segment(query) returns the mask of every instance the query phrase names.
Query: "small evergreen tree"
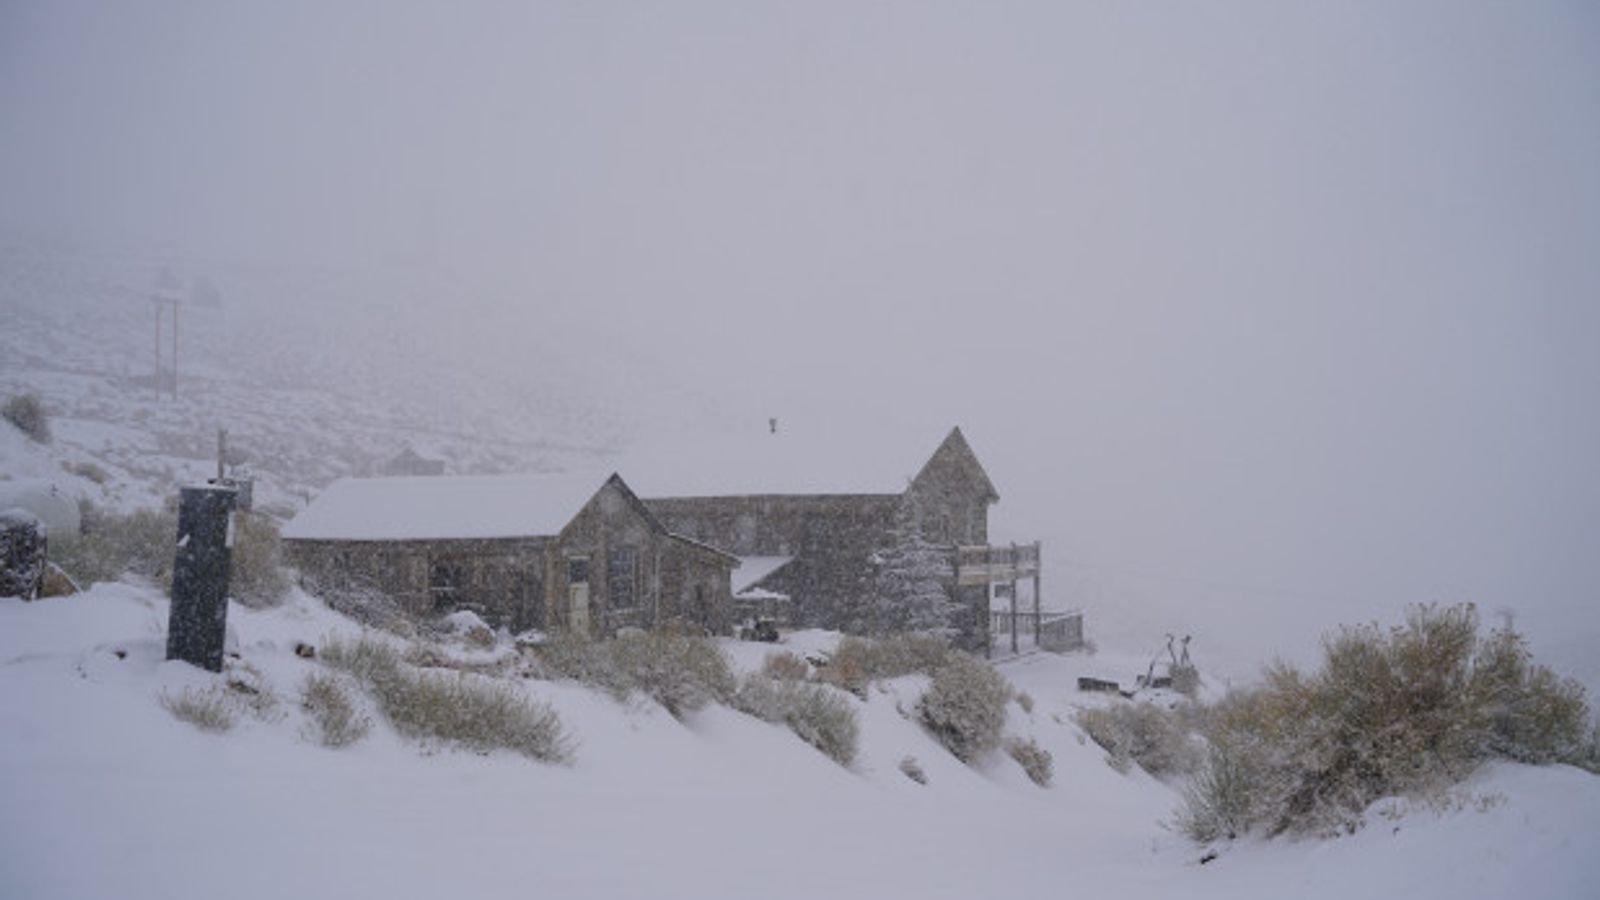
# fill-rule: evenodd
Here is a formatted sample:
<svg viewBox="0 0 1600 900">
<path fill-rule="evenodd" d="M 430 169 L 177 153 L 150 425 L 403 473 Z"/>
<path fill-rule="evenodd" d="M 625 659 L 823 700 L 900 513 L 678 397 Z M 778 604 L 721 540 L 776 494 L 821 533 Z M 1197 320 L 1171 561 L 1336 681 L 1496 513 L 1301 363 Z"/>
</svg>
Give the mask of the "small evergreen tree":
<svg viewBox="0 0 1600 900">
<path fill-rule="evenodd" d="M 874 554 L 875 570 L 872 585 L 875 602 L 864 630 L 877 634 L 920 632 L 947 636 L 952 633 L 954 617 L 959 608 L 950 595 L 950 583 L 955 573 L 949 548 L 932 543 L 923 535 L 913 508 L 904 504 L 897 513 L 885 547 Z"/>
</svg>

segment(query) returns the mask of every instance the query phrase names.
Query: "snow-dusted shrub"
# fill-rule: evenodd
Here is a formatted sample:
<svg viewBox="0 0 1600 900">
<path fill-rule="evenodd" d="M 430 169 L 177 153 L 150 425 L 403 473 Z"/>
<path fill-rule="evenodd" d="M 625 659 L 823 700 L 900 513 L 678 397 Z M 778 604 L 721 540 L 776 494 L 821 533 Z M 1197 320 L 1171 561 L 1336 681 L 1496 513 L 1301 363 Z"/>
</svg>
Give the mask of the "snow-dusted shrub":
<svg viewBox="0 0 1600 900">
<path fill-rule="evenodd" d="M 401 678 L 372 685 L 382 713 L 402 735 L 426 741 L 437 740 L 483 754 L 505 748 L 543 762 L 564 762 L 570 759 L 571 746 L 557 715 L 548 705 L 530 699 L 515 685 L 466 674 L 405 673 Z"/>
<path fill-rule="evenodd" d="M 914 673 L 932 673 L 947 663 L 955 652 L 946 638 L 935 634 L 909 632 L 879 639 L 870 643 L 869 668 L 873 679 L 893 678 Z"/>
<path fill-rule="evenodd" d="M 1594 737 L 1583 687 L 1572 679 L 1561 679 L 1545 666 L 1533 664 L 1524 638 L 1515 631 L 1496 630 L 1477 648 L 1470 685 L 1471 702 L 1480 708 L 1487 725 L 1486 751 L 1496 756 L 1536 764 L 1563 762 L 1581 765 L 1592 750 Z"/>
<path fill-rule="evenodd" d="M 301 688 L 301 708 L 308 718 L 303 734 L 308 738 L 326 747 L 335 748 L 349 745 L 364 737 L 370 729 L 370 721 L 359 713 L 340 680 L 335 676 L 312 672 L 304 681 Z"/>
<path fill-rule="evenodd" d="M 1126 772 L 1131 764 L 1137 764 L 1153 775 L 1160 776 L 1191 771 L 1200 764 L 1202 753 L 1177 713 L 1146 702 L 1122 703 L 1108 707 L 1081 709 L 1075 719 L 1093 741 L 1109 753 L 1109 763 L 1119 771 Z"/>
<path fill-rule="evenodd" d="M 1208 843 L 1221 839 L 1233 839 L 1246 830 L 1253 817 L 1252 804 L 1260 798 L 1260 792 L 1255 790 L 1257 774 L 1247 764 L 1248 756 L 1225 745 L 1212 745 L 1205 761 L 1184 788 L 1183 802 L 1174 819 L 1178 830 L 1197 843 Z"/>
<path fill-rule="evenodd" d="M 271 684 L 263 674 L 246 661 L 238 659 L 228 659 L 225 681 L 226 695 L 235 707 L 262 721 L 276 721 L 282 715 L 278 698 Z"/>
<path fill-rule="evenodd" d="M 799 656 L 789 651 L 779 651 L 767 655 L 763 662 L 762 673 L 773 679 L 791 681 L 805 680 L 810 671 L 809 664 Z"/>
<path fill-rule="evenodd" d="M 783 689 L 789 696 L 785 721 L 800 738 L 840 764 L 847 767 L 852 764 L 858 751 L 859 727 L 855 710 L 849 700 L 824 686 L 800 683 L 790 683 Z"/>
<path fill-rule="evenodd" d="M 373 697 L 385 718 L 402 735 L 424 741 L 436 741 L 482 753 L 505 748 L 542 762 L 565 762 L 571 758 L 571 743 L 556 713 L 548 706 L 530 698 L 515 684 L 463 673 L 419 673 L 402 662 L 401 653 L 385 642 L 364 638 L 353 642 L 327 641 L 319 657 L 324 663 L 353 675 Z"/>
<path fill-rule="evenodd" d="M 1031 695 L 1025 691 L 1019 691 L 1014 698 L 1020 708 L 1026 713 L 1031 714 L 1034 709 L 1034 701 Z"/>
<path fill-rule="evenodd" d="M 258 609 L 274 606 L 281 602 L 290 588 L 290 580 L 283 566 L 279 529 L 269 518 L 252 513 L 237 513 L 234 517 L 234 543 L 231 554 L 230 571 L 230 598 L 245 606 Z"/>
<path fill-rule="evenodd" d="M 112 581 L 129 574 L 146 578 L 166 590 L 170 589 L 171 572 L 176 554 L 177 528 L 176 509 L 169 506 L 158 510 L 143 509 L 124 514 L 102 510 L 89 503 L 80 504 L 83 533 L 78 540 L 51 544 L 51 559 L 77 583 L 86 586 L 99 581 Z"/>
<path fill-rule="evenodd" d="M 859 740 L 859 725 L 854 707 L 846 697 L 827 686 L 795 680 L 782 680 L 759 673 L 752 673 L 743 679 L 731 700 L 735 708 L 766 721 L 784 723 L 800 738 L 845 767 L 851 765 L 857 753 Z"/>
<path fill-rule="evenodd" d="M 214 686 L 204 689 L 185 687 L 176 697 L 163 691 L 160 697 L 160 704 L 176 718 L 188 723 L 203 731 L 221 734 L 231 729 L 235 723 L 236 715 L 223 687 Z"/>
<path fill-rule="evenodd" d="M 1170 669 L 1171 685 L 1173 690 L 1191 699 L 1196 696 L 1200 683 L 1200 676 L 1197 668 L 1192 665 L 1175 665 Z"/>
<path fill-rule="evenodd" d="M 909 755 L 902 758 L 898 765 L 899 770 L 910 779 L 920 785 L 926 785 L 928 781 L 926 774 L 915 757 Z"/>
<path fill-rule="evenodd" d="M 364 685 L 400 677 L 403 669 L 402 653 L 390 643 L 370 637 L 362 637 L 352 641 L 333 638 L 325 640 L 317 658 L 327 666 L 350 674 Z"/>
<path fill-rule="evenodd" d="M 1031 738 L 1010 737 L 1005 743 L 1006 752 L 1018 763 L 1033 782 L 1042 787 L 1048 787 L 1053 777 L 1053 757 L 1049 752 L 1041 747 Z"/>
<path fill-rule="evenodd" d="M 1441 608 L 1429 605 L 1411 608 L 1404 626 L 1384 631 L 1375 626 L 1347 627 L 1325 641 L 1323 668 L 1309 676 L 1281 663 L 1268 670 L 1264 687 L 1227 698 L 1212 710 L 1204 730 L 1215 751 L 1203 777 L 1196 781 L 1179 819 L 1193 835 L 1228 834 L 1259 827 L 1271 836 L 1283 832 L 1335 833 L 1360 827 L 1363 811 L 1380 796 L 1436 794 L 1464 778 L 1486 759 L 1498 757 L 1531 762 L 1582 762 L 1589 746 L 1590 714 L 1580 686 L 1531 663 L 1521 637 L 1508 630 L 1478 639 L 1476 611 L 1469 605 Z"/>
<path fill-rule="evenodd" d="M 532 654 L 539 664 L 539 674 L 545 677 L 565 678 L 605 690 L 619 697 L 625 697 L 629 690 L 628 684 L 616 669 L 604 644 L 567 633 L 561 633 L 532 648 Z"/>
<path fill-rule="evenodd" d="M 862 697 L 865 696 L 867 686 L 873 677 L 872 670 L 873 659 L 872 642 L 866 639 L 847 635 L 841 639 L 835 650 L 816 674 L 817 680 Z"/>
<path fill-rule="evenodd" d="M 925 728 L 960 760 L 971 763 L 998 747 L 1005 718 L 1005 707 L 1011 694 L 1010 686 L 990 665 L 964 654 L 955 653 L 934 673 L 931 685 L 918 703 L 918 716 Z"/>
<path fill-rule="evenodd" d="M 931 674 L 944 665 L 956 654 L 942 637 L 925 634 L 903 634 L 876 640 L 852 636 L 843 637 L 825 665 L 817 670 L 816 679 L 863 697 L 870 682 L 919 672 Z"/>
<path fill-rule="evenodd" d="M 702 637 L 637 632 L 622 635 L 602 645 L 608 653 L 614 669 L 628 688 L 649 695 L 676 718 L 713 702 L 725 702 L 733 696 L 736 684 L 725 655 L 715 641 Z"/>
<path fill-rule="evenodd" d="M 535 652 L 545 671 L 598 687 L 622 699 L 636 691 L 651 697 L 678 718 L 711 702 L 726 702 L 733 694 L 737 684 L 721 648 L 709 638 L 674 634 L 632 632 L 608 641 L 592 642 L 564 635 L 538 646 Z"/>
<path fill-rule="evenodd" d="M 39 398 L 35 394 L 27 393 L 11 396 L 0 410 L 0 416 L 37 443 L 48 443 L 51 438 L 47 415 Z"/>
</svg>

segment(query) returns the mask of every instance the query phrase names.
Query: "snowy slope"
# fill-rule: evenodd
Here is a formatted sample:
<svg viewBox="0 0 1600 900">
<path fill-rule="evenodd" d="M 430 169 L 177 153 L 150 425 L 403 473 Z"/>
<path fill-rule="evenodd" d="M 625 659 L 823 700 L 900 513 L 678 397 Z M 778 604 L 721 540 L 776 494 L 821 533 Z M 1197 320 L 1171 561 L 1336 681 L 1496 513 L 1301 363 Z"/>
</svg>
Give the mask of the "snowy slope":
<svg viewBox="0 0 1600 900">
<path fill-rule="evenodd" d="M 604 409 L 605 389 L 591 380 L 575 381 L 579 370 L 563 354 L 487 321 L 468 331 L 440 331 L 438 321 L 479 320 L 439 312 L 468 303 L 450 283 L 430 283 L 425 274 L 402 270 L 361 274 L 121 257 L 0 236 L 0 399 L 29 391 L 41 397 L 51 418 L 53 473 L 92 464 L 99 471 L 94 484 L 80 485 L 87 497 L 121 509 L 159 504 L 180 485 L 215 473 L 217 428 L 230 430 L 230 447 L 257 476 L 257 501 L 285 518 L 337 476 L 369 474 L 408 445 L 425 457 L 443 459 L 453 474 L 549 471 L 591 460 L 618 440 L 619 425 Z M 177 398 L 153 391 L 155 308 L 149 298 L 164 268 L 187 286 L 205 280 L 222 286 L 222 306 L 186 303 L 181 310 Z M 171 368 L 171 312 L 162 320 L 162 367 Z M 0 478 L 19 475 L 14 454 L 0 455 Z M 484 343 L 491 340 L 515 341 L 516 355 Z"/>
<path fill-rule="evenodd" d="M 875 687 L 861 706 L 862 754 L 854 770 L 842 769 L 782 729 L 715 706 L 682 723 L 642 700 L 623 704 L 573 685 L 528 681 L 524 689 L 554 705 L 579 742 L 573 766 L 547 766 L 512 756 L 420 751 L 379 724 L 366 740 L 339 751 L 301 740 L 293 692 L 314 663 L 294 657 L 291 646 L 354 628 L 305 596 L 276 611 L 230 610 L 230 627 L 241 655 L 285 700 L 268 720 L 245 719 L 228 735 L 207 735 L 170 717 L 158 697 L 217 677 L 162 659 L 165 599 L 126 585 L 99 585 L 85 595 L 30 604 L 0 599 L 0 872 L 0 897 L 260 897 L 358 895 L 393 897 L 1010 897 L 1074 895 L 1138 897 L 1589 897 L 1599 868 L 1591 849 L 1600 814 L 1600 780 L 1572 769 L 1499 766 L 1469 786 L 1456 813 L 1394 808 L 1354 837 L 1326 842 L 1245 843 L 1202 867 L 1196 850 L 1160 826 L 1177 799 L 1173 788 L 1139 773 L 1119 775 L 1071 722 L 1074 675 L 1117 667 L 1116 657 L 1028 657 L 1003 668 L 1037 702 L 1031 716 L 1012 704 L 1008 731 L 1031 734 L 1056 757 L 1055 786 L 1040 790 L 1000 755 L 975 771 L 958 764 L 896 710 L 914 702 L 917 678 Z M 931 782 L 916 786 L 895 767 L 906 754 L 920 760 Z M 765 648 L 731 645 L 737 666 L 756 665 Z"/>
</svg>

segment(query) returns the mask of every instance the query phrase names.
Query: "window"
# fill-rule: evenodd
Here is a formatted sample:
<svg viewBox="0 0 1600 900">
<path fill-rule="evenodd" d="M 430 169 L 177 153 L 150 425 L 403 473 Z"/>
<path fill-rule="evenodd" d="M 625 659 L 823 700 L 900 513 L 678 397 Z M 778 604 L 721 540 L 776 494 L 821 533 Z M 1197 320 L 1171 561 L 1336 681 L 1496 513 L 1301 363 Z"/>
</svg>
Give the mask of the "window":
<svg viewBox="0 0 1600 900">
<path fill-rule="evenodd" d="M 568 558 L 568 584 L 586 584 L 589 577 L 588 573 L 589 561 L 587 557 Z"/>
<path fill-rule="evenodd" d="M 637 603 L 637 549 L 631 546 L 611 547 L 607 555 L 607 587 L 609 602 L 612 609 L 624 609 L 633 608 Z"/>
<path fill-rule="evenodd" d="M 458 600 L 461 589 L 464 585 L 464 574 L 463 567 L 458 561 L 434 561 L 430 569 L 429 590 L 435 609 L 454 605 Z"/>
</svg>

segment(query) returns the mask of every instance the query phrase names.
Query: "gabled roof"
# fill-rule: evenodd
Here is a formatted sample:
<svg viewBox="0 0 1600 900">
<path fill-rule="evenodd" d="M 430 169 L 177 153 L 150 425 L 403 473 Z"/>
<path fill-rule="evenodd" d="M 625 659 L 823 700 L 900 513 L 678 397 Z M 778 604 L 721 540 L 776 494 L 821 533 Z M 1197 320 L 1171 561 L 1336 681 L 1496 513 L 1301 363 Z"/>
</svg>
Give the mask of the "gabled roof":
<svg viewBox="0 0 1600 900">
<path fill-rule="evenodd" d="M 920 480 L 938 465 L 952 465 L 965 470 L 971 478 L 977 481 L 991 503 L 999 501 L 998 492 L 959 428 L 955 427 L 929 458 L 913 481 Z"/>
<path fill-rule="evenodd" d="M 427 476 L 342 479 L 333 483 L 283 528 L 283 538 L 310 540 L 410 540 L 554 536 L 561 531 L 609 479 L 594 473 L 576 474 L 481 476 Z"/>
<path fill-rule="evenodd" d="M 958 428 L 947 433 L 941 442 L 939 433 L 914 430 L 865 433 L 859 430 L 784 425 L 774 434 L 763 423 L 747 432 L 677 443 L 646 443 L 625 452 L 617 468 L 628 473 L 630 484 L 645 498 L 708 497 L 747 495 L 901 495 L 939 449 L 952 442 L 977 464 Z M 989 490 L 994 490 L 979 465 L 976 470 Z"/>
</svg>

